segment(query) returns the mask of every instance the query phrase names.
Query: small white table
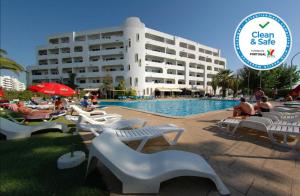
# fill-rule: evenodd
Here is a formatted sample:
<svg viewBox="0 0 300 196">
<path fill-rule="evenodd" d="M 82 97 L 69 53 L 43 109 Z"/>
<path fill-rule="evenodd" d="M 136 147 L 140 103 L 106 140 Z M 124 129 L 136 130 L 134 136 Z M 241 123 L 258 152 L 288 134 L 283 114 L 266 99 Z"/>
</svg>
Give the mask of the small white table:
<svg viewBox="0 0 300 196">
<path fill-rule="evenodd" d="M 86 156 L 84 152 L 82 151 L 74 151 L 72 158 L 71 156 L 71 152 L 63 155 L 57 160 L 57 168 L 60 169 L 66 169 L 75 167 L 79 165 L 85 160 Z"/>
</svg>

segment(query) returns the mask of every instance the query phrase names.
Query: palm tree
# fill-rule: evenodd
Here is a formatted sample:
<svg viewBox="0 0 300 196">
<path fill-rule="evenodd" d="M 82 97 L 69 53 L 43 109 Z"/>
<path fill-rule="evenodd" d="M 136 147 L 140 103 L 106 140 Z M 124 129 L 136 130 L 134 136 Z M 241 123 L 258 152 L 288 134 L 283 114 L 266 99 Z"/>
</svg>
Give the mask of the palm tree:
<svg viewBox="0 0 300 196">
<path fill-rule="evenodd" d="M 218 87 L 218 82 L 219 84 L 218 77 L 217 79 L 216 75 L 214 75 L 211 82 L 211 85 L 214 92 L 214 97 L 216 95 L 216 91 Z"/>
<path fill-rule="evenodd" d="M 241 79 L 240 81 L 239 76 L 237 73 L 234 77 L 233 75 L 232 78 L 230 82 L 229 87 L 230 88 L 233 90 L 233 96 L 236 97 L 237 95 L 237 93 L 241 84 Z"/>
<path fill-rule="evenodd" d="M 113 89 L 113 80 L 111 76 L 110 75 L 106 75 L 103 79 L 101 87 L 103 94 L 105 93 L 106 97 L 107 99 L 108 97 L 108 93 L 112 91 Z"/>
<path fill-rule="evenodd" d="M 218 83 L 218 85 L 222 87 L 222 97 L 226 97 L 226 93 L 227 89 L 228 88 L 230 87 L 230 83 L 233 77 L 232 75 L 232 71 L 230 70 L 224 69 L 226 70 L 221 70 L 216 76 Z"/>
<path fill-rule="evenodd" d="M 24 71 L 25 71 L 24 67 L 21 65 L 10 59 L 6 57 L 7 53 L 6 51 L 0 48 L 0 69 L 5 69 L 13 71 L 16 73 L 18 73 Z"/>
</svg>

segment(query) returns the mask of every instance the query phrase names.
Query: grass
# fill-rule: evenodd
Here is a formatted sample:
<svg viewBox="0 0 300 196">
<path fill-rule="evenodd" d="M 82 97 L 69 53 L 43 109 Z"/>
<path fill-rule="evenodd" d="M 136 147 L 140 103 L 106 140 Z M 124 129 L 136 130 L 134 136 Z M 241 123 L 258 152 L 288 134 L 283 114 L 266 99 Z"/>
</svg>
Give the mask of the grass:
<svg viewBox="0 0 300 196">
<path fill-rule="evenodd" d="M 71 169 L 61 170 L 57 169 L 56 164 L 57 159 L 62 155 L 69 152 L 73 143 L 76 145 L 76 150 L 83 150 L 88 156 L 88 152 L 79 135 L 73 135 L 69 133 L 54 132 L 36 133 L 31 138 L 12 140 L 8 141 L 4 140 L 0 140 L 0 158 L 1 162 L 0 167 L 0 180 L 1 184 L 0 189 L 0 195 L 49 195 L 53 196 L 62 195 L 108 195 L 108 193 L 102 190 L 103 184 L 98 175 L 90 176 L 88 182 L 85 182 L 86 161 L 79 166 Z M 71 124 L 62 118 L 60 118 L 55 121 Z M 32 122 L 30 125 L 40 123 L 38 122 Z"/>
</svg>

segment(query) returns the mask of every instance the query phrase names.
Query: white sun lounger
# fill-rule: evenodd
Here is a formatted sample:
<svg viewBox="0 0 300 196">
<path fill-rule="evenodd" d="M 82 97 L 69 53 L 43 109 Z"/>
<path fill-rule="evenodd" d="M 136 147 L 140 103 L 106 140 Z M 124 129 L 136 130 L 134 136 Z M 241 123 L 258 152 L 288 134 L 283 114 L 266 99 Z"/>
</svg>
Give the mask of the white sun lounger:
<svg viewBox="0 0 300 196">
<path fill-rule="evenodd" d="M 6 119 L 0 117 L 0 132 L 5 135 L 7 140 L 14 139 L 30 137 L 32 133 L 40 130 L 49 129 L 59 129 L 63 131 L 61 132 L 67 132 L 68 130 L 68 128 L 66 124 L 55 122 L 44 122 L 38 125 L 34 126 L 29 126 L 21 125 Z"/>
<path fill-rule="evenodd" d="M 293 113 L 299 113 L 300 112 L 300 108 L 291 108 L 282 106 L 280 107 L 275 107 L 274 106 L 273 111 L 278 112 Z"/>
<path fill-rule="evenodd" d="M 268 135 L 270 139 L 273 143 L 277 143 L 274 138 L 273 135 L 274 133 L 283 135 L 284 137 L 284 145 L 287 145 L 287 137 L 291 135 L 295 135 L 298 139 L 298 143 L 297 141 L 296 147 L 299 147 L 300 143 L 300 127 L 298 126 L 288 126 L 284 125 L 274 124 L 271 119 L 262 117 L 249 117 L 248 119 L 240 121 L 236 127 L 234 128 L 233 132 L 234 134 L 239 127 L 244 127 L 256 130 L 262 131 L 268 134 Z"/>
<path fill-rule="evenodd" d="M 81 114 L 78 116 L 69 116 L 71 115 L 66 116 L 66 120 L 71 120 L 76 123 L 76 133 L 78 133 L 80 129 L 81 130 L 95 132 L 103 131 L 102 129 L 106 127 L 108 128 L 119 129 L 130 129 L 138 127 L 143 127 L 146 125 L 147 121 L 143 119 L 127 119 L 129 120 L 124 119 L 120 119 L 112 121 L 111 120 L 103 119 L 103 117 L 87 116 Z"/>
<path fill-rule="evenodd" d="M 230 195 L 229 191 L 222 181 L 207 162 L 200 156 L 193 153 L 185 152 L 184 151 L 170 150 L 149 154 L 145 154 L 132 150 L 131 148 L 124 144 L 116 137 L 110 133 L 104 132 L 103 134 L 93 139 L 89 154 L 86 176 L 96 167 L 98 161 L 105 165 L 122 183 L 122 193 L 131 193 L 135 194 L 140 193 L 146 194 L 153 193 L 159 193 L 160 185 L 163 182 L 181 176 L 191 176 L 207 178 L 214 182 L 219 193 L 223 195 Z"/>
<path fill-rule="evenodd" d="M 117 136 L 120 140 L 125 141 L 133 141 L 142 140 L 136 150 L 141 151 L 145 145 L 150 139 L 160 137 L 162 136 L 170 145 L 175 145 L 183 132 L 184 132 L 184 129 L 172 124 L 169 124 L 157 126 L 147 126 L 139 128 L 133 129 L 121 129 L 117 127 L 125 127 L 130 128 L 133 124 L 142 123 L 144 124 L 142 120 L 138 119 L 131 122 L 124 120 L 119 123 L 117 122 L 111 124 L 112 127 L 95 122 L 93 124 L 89 124 L 77 123 L 76 128 L 77 132 L 80 130 L 88 131 L 92 132 L 95 136 L 99 136 L 100 132 L 109 132 Z M 171 141 L 164 135 L 169 133 L 176 133 L 175 138 Z M 81 115 L 79 121 L 84 122 L 89 119 Z M 92 122 L 90 118 L 88 122 Z"/>
<path fill-rule="evenodd" d="M 79 106 L 75 105 L 71 105 L 70 107 L 79 114 L 83 114 L 87 116 L 98 115 L 108 115 L 115 116 L 117 118 L 121 118 L 122 116 L 118 114 L 107 114 L 104 110 L 100 110 L 96 109 L 90 112 L 85 111 L 80 108 Z"/>
<path fill-rule="evenodd" d="M 300 115 L 299 117 L 289 118 L 285 118 L 281 115 L 283 114 L 271 112 L 262 112 L 262 116 L 268 118 L 269 118 L 276 124 L 291 126 L 300 126 Z"/>
</svg>

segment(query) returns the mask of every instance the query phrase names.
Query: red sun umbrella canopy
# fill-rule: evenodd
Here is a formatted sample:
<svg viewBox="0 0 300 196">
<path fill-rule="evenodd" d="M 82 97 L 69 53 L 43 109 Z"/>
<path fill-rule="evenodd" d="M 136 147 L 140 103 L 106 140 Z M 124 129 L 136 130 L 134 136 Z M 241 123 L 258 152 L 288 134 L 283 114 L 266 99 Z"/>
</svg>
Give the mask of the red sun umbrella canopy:
<svg viewBox="0 0 300 196">
<path fill-rule="evenodd" d="M 4 92 L 1 86 L 0 89 L 0 97 L 3 97 L 4 96 Z"/>
<path fill-rule="evenodd" d="M 44 94 L 53 95 L 67 96 L 71 96 L 75 94 L 75 91 L 71 88 L 65 85 L 56 83 L 42 83 L 40 84 L 34 85 L 29 87 L 28 89 L 34 92 L 39 92 Z"/>
</svg>

